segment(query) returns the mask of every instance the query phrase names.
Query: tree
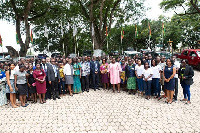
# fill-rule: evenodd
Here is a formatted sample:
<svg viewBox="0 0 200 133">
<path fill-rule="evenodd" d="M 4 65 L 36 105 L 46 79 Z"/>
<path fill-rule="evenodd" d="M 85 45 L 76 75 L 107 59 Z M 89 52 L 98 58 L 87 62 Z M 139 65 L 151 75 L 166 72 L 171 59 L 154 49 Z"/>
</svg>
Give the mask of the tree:
<svg viewBox="0 0 200 133">
<path fill-rule="evenodd" d="M 181 15 L 189 15 L 200 14 L 200 1 L 198 0 L 187 0 L 189 1 L 181 0 L 163 0 L 160 4 L 161 8 L 164 8 L 166 10 L 179 8 L 179 7 L 183 8 L 184 12 L 179 14 L 174 11 L 176 14 Z"/>
<path fill-rule="evenodd" d="M 19 1 L 13 0 L 8 0 L 4 1 L 1 1 L 0 4 L 0 14 L 1 12 L 0 18 L 6 20 L 10 22 L 15 23 L 16 27 L 16 32 L 18 36 L 19 42 L 21 48 L 19 53 L 21 57 L 22 56 L 25 56 L 29 47 L 30 39 L 30 26 L 31 22 L 37 20 L 37 18 L 44 16 L 49 9 L 49 7 L 47 3 L 42 0 L 36 0 L 38 1 L 32 0 L 25 0 L 27 1 L 21 0 L 17 0 Z M 22 35 L 24 35 L 25 33 L 25 41 L 22 40 Z M 44 8 L 41 8 L 42 7 Z"/>
<path fill-rule="evenodd" d="M 93 47 L 96 49 L 102 49 L 104 46 L 106 37 L 105 33 L 106 29 L 107 26 L 108 28 L 108 32 L 110 32 L 111 28 L 112 25 L 114 21 L 118 23 L 121 25 L 125 22 L 130 20 L 134 20 L 139 16 L 136 15 L 141 15 L 141 13 L 144 9 L 143 5 L 143 1 L 138 2 L 137 0 L 123 0 L 125 1 L 119 0 L 106 0 L 108 1 L 102 0 L 73 0 L 74 4 L 73 4 L 79 12 L 79 14 L 83 17 L 85 24 L 86 22 L 89 26 L 90 35 L 95 46 Z M 137 17 L 133 17 L 136 16 L 138 16 Z M 93 33 L 94 30 L 94 35 Z"/>
</svg>

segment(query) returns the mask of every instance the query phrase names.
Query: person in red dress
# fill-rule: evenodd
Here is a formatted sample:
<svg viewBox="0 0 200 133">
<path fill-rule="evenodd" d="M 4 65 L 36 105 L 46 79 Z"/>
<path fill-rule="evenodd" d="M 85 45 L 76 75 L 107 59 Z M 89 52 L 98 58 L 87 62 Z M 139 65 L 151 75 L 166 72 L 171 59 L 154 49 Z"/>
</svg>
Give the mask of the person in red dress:
<svg viewBox="0 0 200 133">
<path fill-rule="evenodd" d="M 40 64 L 38 64 L 36 65 L 36 69 L 33 73 L 33 76 L 36 82 L 35 83 L 37 92 L 39 96 L 40 102 L 41 104 L 46 103 L 45 99 L 46 87 L 46 74 L 42 68 L 41 70 Z"/>
</svg>

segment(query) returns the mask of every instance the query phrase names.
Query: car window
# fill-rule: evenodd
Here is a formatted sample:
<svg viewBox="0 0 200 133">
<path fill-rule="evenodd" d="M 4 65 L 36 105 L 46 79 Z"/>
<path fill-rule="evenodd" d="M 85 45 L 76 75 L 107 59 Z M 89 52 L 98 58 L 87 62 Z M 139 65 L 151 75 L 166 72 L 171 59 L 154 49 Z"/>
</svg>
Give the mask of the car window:
<svg viewBox="0 0 200 133">
<path fill-rule="evenodd" d="M 188 51 L 184 51 L 183 54 L 187 56 L 188 55 Z"/>
<path fill-rule="evenodd" d="M 195 57 L 196 55 L 194 51 L 191 51 L 189 55 L 190 56 L 191 56 Z"/>
<path fill-rule="evenodd" d="M 198 56 L 199 58 L 200 56 L 200 51 L 196 51 L 196 52 Z"/>
</svg>

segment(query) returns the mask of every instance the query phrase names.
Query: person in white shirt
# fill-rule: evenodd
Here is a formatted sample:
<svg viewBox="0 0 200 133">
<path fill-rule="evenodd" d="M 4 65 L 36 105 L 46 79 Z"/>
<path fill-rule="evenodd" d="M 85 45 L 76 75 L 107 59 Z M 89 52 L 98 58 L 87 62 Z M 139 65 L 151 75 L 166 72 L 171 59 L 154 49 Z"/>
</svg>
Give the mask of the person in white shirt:
<svg viewBox="0 0 200 133">
<path fill-rule="evenodd" d="M 174 66 L 176 69 L 176 73 L 174 77 L 175 79 L 175 89 L 173 97 L 174 102 L 175 101 L 177 101 L 178 91 L 178 71 L 180 67 L 180 65 L 179 61 L 176 60 L 176 56 L 172 56 L 172 60 L 174 61 Z"/>
<path fill-rule="evenodd" d="M 153 73 L 152 78 L 152 88 L 153 86 L 152 90 L 155 95 L 155 98 L 159 98 L 160 96 L 160 90 L 161 92 L 160 88 L 160 84 L 159 81 L 160 83 L 161 71 L 161 66 L 156 64 L 158 63 L 157 62 L 154 58 L 151 63 L 152 65 L 151 70 L 152 68 Z"/>
<path fill-rule="evenodd" d="M 144 69 L 144 65 L 142 65 L 142 63 L 141 59 L 138 59 L 137 64 L 135 67 L 135 72 L 137 80 L 138 90 L 139 88 L 139 94 L 143 95 L 144 89 L 143 82 L 143 78 L 142 73 Z"/>
<path fill-rule="evenodd" d="M 151 68 L 149 68 L 149 63 L 147 62 L 145 62 L 144 67 L 144 69 L 142 73 L 143 77 L 144 88 L 146 97 L 145 97 L 148 101 L 150 99 L 151 93 L 152 78 L 153 72 Z"/>
<path fill-rule="evenodd" d="M 71 87 L 74 82 L 73 77 L 73 66 L 71 65 L 72 63 L 72 59 L 68 59 L 68 63 L 64 66 L 64 68 L 63 72 L 65 76 L 65 84 L 69 85 L 68 86 L 69 91 L 70 95 L 70 96 L 74 96 L 73 95 Z"/>
</svg>

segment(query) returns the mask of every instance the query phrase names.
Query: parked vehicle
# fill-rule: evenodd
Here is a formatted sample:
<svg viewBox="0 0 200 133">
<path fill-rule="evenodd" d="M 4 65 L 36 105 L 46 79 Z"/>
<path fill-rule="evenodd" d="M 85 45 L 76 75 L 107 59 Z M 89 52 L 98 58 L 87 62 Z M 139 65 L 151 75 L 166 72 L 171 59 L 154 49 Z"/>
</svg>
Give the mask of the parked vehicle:
<svg viewBox="0 0 200 133">
<path fill-rule="evenodd" d="M 68 55 L 70 56 L 68 57 L 72 58 L 77 57 L 77 54 L 73 53 L 72 53 Z"/>
<path fill-rule="evenodd" d="M 97 57 L 100 56 L 104 56 L 105 54 L 105 52 L 104 51 L 100 49 L 96 49 L 95 51 L 94 49 L 94 54 L 92 55 Z"/>
<path fill-rule="evenodd" d="M 51 56 L 51 57 L 56 58 L 61 58 L 62 56 L 60 52 L 54 52 L 56 53 L 52 53 Z"/>
<path fill-rule="evenodd" d="M 188 64 L 192 66 L 197 67 L 200 71 L 200 49 L 186 49 L 188 50 L 183 50 L 179 56 L 178 54 L 178 58 L 183 59 L 184 59 L 188 60 Z"/>
<path fill-rule="evenodd" d="M 162 51 L 160 52 L 156 52 L 154 53 L 154 57 L 158 56 L 162 57 L 160 56 L 163 56 L 167 59 L 172 57 L 172 54 L 170 52 Z"/>
<path fill-rule="evenodd" d="M 137 53 L 141 58 L 142 54 L 142 53 L 135 51 L 124 51 L 124 55 L 127 56 L 132 57 L 133 58 Z"/>
<path fill-rule="evenodd" d="M 46 59 L 46 57 L 49 57 L 45 54 L 38 54 L 38 59 Z"/>
<path fill-rule="evenodd" d="M 83 52 L 83 56 L 92 56 L 92 51 L 90 50 L 86 50 Z"/>
<path fill-rule="evenodd" d="M 26 55 L 25 59 L 26 58 L 27 59 L 34 58 L 34 60 L 36 56 L 34 55 Z"/>
<path fill-rule="evenodd" d="M 112 52 L 108 55 L 111 56 L 119 56 L 121 54 L 117 51 L 110 51 Z"/>
</svg>

